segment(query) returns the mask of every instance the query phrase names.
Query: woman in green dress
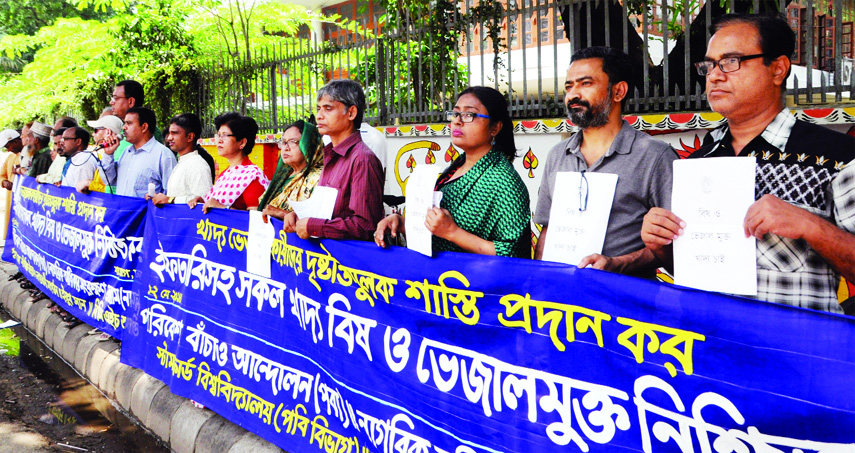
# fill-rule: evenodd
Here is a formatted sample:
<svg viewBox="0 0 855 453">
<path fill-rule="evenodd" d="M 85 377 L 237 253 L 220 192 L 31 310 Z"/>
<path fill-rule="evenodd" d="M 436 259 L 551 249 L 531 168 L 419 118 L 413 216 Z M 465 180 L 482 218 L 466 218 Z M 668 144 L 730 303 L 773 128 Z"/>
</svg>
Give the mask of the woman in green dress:
<svg viewBox="0 0 855 453">
<path fill-rule="evenodd" d="M 460 93 L 453 111 L 446 113 L 450 124 L 452 144 L 464 152 L 438 178 L 436 190 L 443 192 L 440 208 L 434 208 L 427 212 L 425 226 L 433 235 L 433 250 L 465 252 L 477 254 L 531 258 L 529 195 L 524 183 L 512 165 L 516 152 L 512 124 L 505 99 L 498 91 L 487 87 L 471 87 Z M 375 234 L 375 243 L 384 248 L 386 244 L 385 237 L 388 232 L 393 238 L 404 231 L 404 223 L 401 215 L 393 214 L 379 222 Z"/>
</svg>

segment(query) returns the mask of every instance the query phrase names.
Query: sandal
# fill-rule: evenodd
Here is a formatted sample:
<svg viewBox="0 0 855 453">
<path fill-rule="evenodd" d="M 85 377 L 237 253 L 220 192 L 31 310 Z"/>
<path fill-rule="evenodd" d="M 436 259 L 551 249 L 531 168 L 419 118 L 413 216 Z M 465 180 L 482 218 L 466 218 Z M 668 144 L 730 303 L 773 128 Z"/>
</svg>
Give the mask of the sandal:
<svg viewBox="0 0 855 453">
<path fill-rule="evenodd" d="M 19 271 L 19 272 L 16 273 L 8 277 L 8 281 L 16 280 L 22 277 L 23 277 L 23 273 Z"/>
<path fill-rule="evenodd" d="M 38 302 L 42 300 L 48 299 L 50 301 L 49 296 L 44 293 L 40 293 L 39 295 L 33 297 L 32 302 Z"/>
<path fill-rule="evenodd" d="M 108 341 L 112 339 L 112 338 L 109 334 L 105 333 L 101 333 L 99 337 L 98 336 L 98 341 L 101 342 Z"/>
<path fill-rule="evenodd" d="M 61 317 L 62 309 L 62 308 L 55 304 L 51 307 L 49 309 L 52 313 L 59 314 Z"/>
</svg>

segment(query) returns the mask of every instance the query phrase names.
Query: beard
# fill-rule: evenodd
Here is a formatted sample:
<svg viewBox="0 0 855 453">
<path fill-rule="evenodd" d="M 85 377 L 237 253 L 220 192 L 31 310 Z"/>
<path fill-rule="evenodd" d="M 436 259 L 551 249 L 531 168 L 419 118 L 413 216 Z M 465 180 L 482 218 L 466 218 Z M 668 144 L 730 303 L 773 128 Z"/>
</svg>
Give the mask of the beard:
<svg viewBox="0 0 855 453">
<path fill-rule="evenodd" d="M 575 125 L 583 129 L 594 127 L 601 127 L 608 124 L 611 111 L 611 103 L 609 97 L 604 97 L 602 101 L 592 106 L 589 102 L 576 98 L 569 101 L 566 106 L 568 117 Z M 573 110 L 577 106 L 584 106 L 585 110 Z"/>
</svg>

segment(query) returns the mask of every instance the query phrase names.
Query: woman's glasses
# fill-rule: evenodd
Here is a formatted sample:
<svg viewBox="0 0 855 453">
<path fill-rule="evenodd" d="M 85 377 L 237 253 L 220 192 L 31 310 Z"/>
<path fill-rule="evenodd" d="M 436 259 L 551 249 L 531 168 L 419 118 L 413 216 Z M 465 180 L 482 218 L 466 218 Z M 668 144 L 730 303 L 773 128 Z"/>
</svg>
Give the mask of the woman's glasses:
<svg viewBox="0 0 855 453">
<path fill-rule="evenodd" d="M 475 112 L 471 112 L 447 111 L 446 114 L 447 121 L 450 122 L 454 121 L 458 116 L 463 123 L 470 123 L 474 121 L 476 117 L 489 119 L 490 117 L 487 115 L 480 114 Z"/>
</svg>

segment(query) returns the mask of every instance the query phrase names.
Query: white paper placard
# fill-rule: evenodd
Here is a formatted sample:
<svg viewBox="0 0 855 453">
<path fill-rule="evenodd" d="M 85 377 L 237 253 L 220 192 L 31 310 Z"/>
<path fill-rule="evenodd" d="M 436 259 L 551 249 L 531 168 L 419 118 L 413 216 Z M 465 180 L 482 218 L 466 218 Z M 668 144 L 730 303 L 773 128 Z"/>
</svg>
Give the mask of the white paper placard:
<svg viewBox="0 0 855 453">
<path fill-rule="evenodd" d="M 405 226 L 408 248 L 428 256 L 432 256 L 432 235 L 425 225 L 426 213 L 435 206 L 438 206 L 441 199 L 441 193 L 437 194 L 434 190 L 437 179 L 443 169 L 437 165 L 418 165 L 407 179 L 406 190 L 406 209 Z"/>
<path fill-rule="evenodd" d="M 265 223 L 261 212 L 256 210 L 249 211 L 249 228 L 246 247 L 247 267 L 246 265 L 247 272 L 267 278 L 271 278 L 271 251 L 274 238 L 274 229 L 272 223 Z"/>
<path fill-rule="evenodd" d="M 298 218 L 316 218 L 326 220 L 331 220 L 338 193 L 338 189 L 322 186 L 315 186 L 309 199 L 301 201 L 292 201 L 288 203 L 292 207 Z"/>
<path fill-rule="evenodd" d="M 578 265 L 583 258 L 591 254 L 602 252 L 603 245 L 618 178 L 616 174 L 584 172 L 584 178 L 580 172 L 557 172 L 556 177 L 555 189 L 553 194 L 546 240 L 544 247 L 543 260 Z"/>
<path fill-rule="evenodd" d="M 747 295 L 757 295 L 756 242 L 754 237 L 745 237 L 743 224 L 746 212 L 754 202 L 756 160 L 752 157 L 719 157 L 715 158 L 680 160 L 674 161 L 672 211 L 685 222 L 684 232 L 673 243 L 675 284 L 711 291 Z"/>
</svg>

